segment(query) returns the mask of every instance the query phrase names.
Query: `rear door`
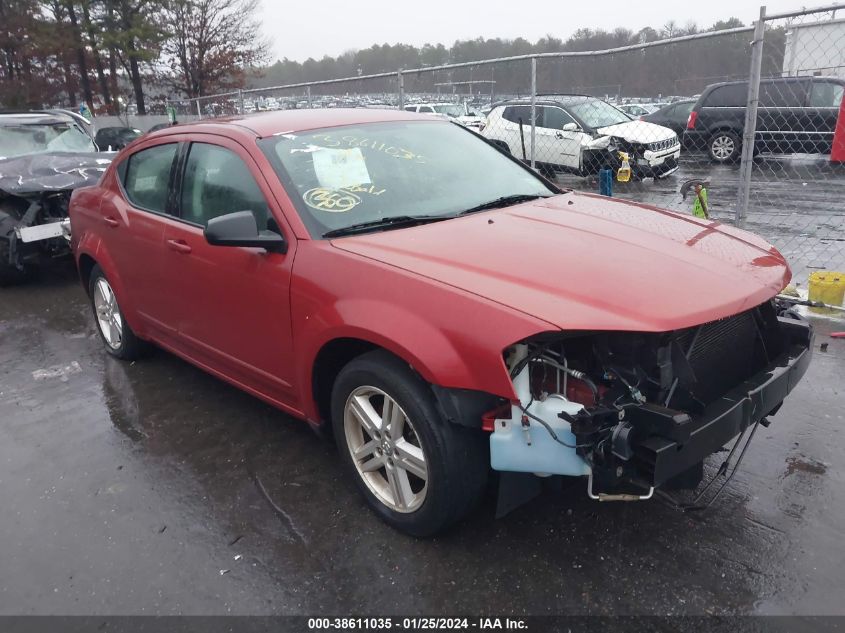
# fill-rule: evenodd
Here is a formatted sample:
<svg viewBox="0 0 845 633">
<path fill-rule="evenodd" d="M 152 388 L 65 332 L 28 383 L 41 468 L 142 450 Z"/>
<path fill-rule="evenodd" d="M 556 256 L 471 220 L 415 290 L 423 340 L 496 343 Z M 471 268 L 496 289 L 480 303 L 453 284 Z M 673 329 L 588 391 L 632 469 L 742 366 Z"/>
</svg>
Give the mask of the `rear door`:
<svg viewBox="0 0 845 633">
<path fill-rule="evenodd" d="M 251 156 L 241 145 L 228 139 L 213 137 L 212 141 L 191 143 L 182 154 L 176 188 L 178 216 L 168 220 L 163 232 L 164 256 L 162 292 L 171 308 L 167 320 L 177 325 L 179 349 L 199 364 L 275 401 L 294 407 L 292 352 L 290 313 L 290 279 L 295 243 L 268 185 Z M 260 248 L 212 246 L 205 240 L 203 232 L 209 219 L 244 209 L 253 212 L 259 228 L 284 233 L 290 246 L 287 254 L 269 253 Z"/>
<path fill-rule="evenodd" d="M 179 144 L 172 142 L 142 148 L 121 161 L 116 170 L 120 192 L 111 192 L 104 198 L 100 209 L 104 226 L 103 233 L 109 256 L 113 260 L 120 278 L 119 286 L 125 289 L 126 296 L 121 298 L 125 312 L 140 319 L 141 323 L 130 323 L 140 331 L 154 332 L 157 338 L 167 338 L 176 332 L 164 320 L 167 310 L 166 301 L 161 294 L 162 236 L 170 198 L 169 194 L 174 176 Z"/>
<path fill-rule="evenodd" d="M 810 132 L 807 128 L 805 117 L 805 104 L 807 96 L 808 80 L 783 80 L 763 81 L 760 85 L 757 123 L 756 146 L 757 151 L 781 153 L 800 152 L 811 138 Z"/>
<path fill-rule="evenodd" d="M 530 106 L 520 105 L 513 105 L 504 107 L 500 118 L 493 123 L 495 129 L 490 129 L 490 136 L 497 139 L 504 140 L 508 145 L 513 156 L 525 160 L 530 160 L 530 137 L 531 115 Z"/>
<path fill-rule="evenodd" d="M 821 80 L 813 79 L 810 88 L 808 98 L 808 106 L 804 111 L 804 120 L 803 125 L 807 133 L 807 144 L 806 151 L 817 153 L 830 153 L 845 86 L 841 83 L 829 80 Z"/>
</svg>

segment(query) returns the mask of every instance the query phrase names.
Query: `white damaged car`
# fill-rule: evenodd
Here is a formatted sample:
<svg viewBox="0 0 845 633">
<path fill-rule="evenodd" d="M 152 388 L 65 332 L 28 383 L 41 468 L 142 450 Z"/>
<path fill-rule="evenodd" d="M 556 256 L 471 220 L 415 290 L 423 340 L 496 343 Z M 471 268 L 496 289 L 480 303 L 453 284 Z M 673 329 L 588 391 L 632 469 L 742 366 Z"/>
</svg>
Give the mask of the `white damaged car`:
<svg viewBox="0 0 845 633">
<path fill-rule="evenodd" d="M 605 164 L 615 171 L 623 163 L 621 153 L 627 154 L 634 178 L 662 177 L 677 171 L 681 145 L 676 133 L 668 128 L 643 121 L 636 120 L 612 105 L 594 97 L 578 95 L 543 95 L 536 98 L 535 161 L 540 172 L 551 178 L 557 171 L 586 175 L 596 174 Z M 531 106 L 529 98 L 500 102 L 491 110 L 481 134 L 503 150 L 522 160 L 529 161 L 531 156 Z"/>
</svg>

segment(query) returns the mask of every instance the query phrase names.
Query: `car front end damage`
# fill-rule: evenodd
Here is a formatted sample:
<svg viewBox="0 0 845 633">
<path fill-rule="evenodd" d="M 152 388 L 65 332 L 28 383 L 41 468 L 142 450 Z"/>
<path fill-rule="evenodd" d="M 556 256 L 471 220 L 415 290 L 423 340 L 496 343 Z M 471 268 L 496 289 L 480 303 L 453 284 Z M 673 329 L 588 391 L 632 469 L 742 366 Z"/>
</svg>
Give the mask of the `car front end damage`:
<svg viewBox="0 0 845 633">
<path fill-rule="evenodd" d="M 669 137 L 656 140 L 623 137 L 610 135 L 601 136 L 588 143 L 584 150 L 583 164 L 586 172 L 595 174 L 602 166 L 607 165 L 615 171 L 623 164 L 619 153 L 627 154 L 634 175 L 640 178 L 660 178 L 675 172 L 679 167 L 681 144 L 677 136 L 673 132 Z"/>
<path fill-rule="evenodd" d="M 111 161 L 113 154 L 60 152 L 46 152 L 0 160 L 0 284 L 12 283 L 26 278 L 28 271 L 42 259 L 62 256 L 70 254 L 70 223 L 67 210 L 72 190 L 96 183 Z"/>
<path fill-rule="evenodd" d="M 701 325 L 663 333 L 617 332 L 546 333 L 507 348 L 504 356 L 518 398 L 486 414 L 483 427 L 490 432 L 491 466 L 502 473 L 587 476 L 589 496 L 598 500 L 631 500 L 651 497 L 655 489 L 673 490 L 697 488 L 703 478 L 703 460 L 736 438 L 729 459 L 745 436 L 749 442 L 758 425 L 769 426 L 767 416 L 773 415 L 804 374 L 811 358 L 813 335 L 810 325 L 773 300 L 741 313 Z M 716 475 L 725 475 L 727 461 Z"/>
</svg>

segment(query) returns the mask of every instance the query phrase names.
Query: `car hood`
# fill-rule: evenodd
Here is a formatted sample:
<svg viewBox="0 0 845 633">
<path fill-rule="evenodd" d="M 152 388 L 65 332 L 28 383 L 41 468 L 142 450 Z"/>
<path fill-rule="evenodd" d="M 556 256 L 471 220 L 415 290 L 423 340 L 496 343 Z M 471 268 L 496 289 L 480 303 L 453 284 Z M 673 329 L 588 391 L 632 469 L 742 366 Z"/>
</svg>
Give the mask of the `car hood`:
<svg viewBox="0 0 845 633">
<path fill-rule="evenodd" d="M 701 220 L 650 207 L 588 194 L 569 193 L 542 200 L 422 226 L 337 239 L 331 243 L 337 248 L 412 272 L 526 313 L 560 329 L 587 330 L 666 331 L 688 327 L 732 315 L 757 305 L 774 296 L 788 283 L 792 274 L 780 253 L 760 238 L 717 222 Z"/>
<path fill-rule="evenodd" d="M 13 195 L 21 195 L 45 192 L 69 190 L 96 184 L 116 154 L 107 152 L 45 152 L 15 157 L 0 159 L 0 190 Z"/>
<path fill-rule="evenodd" d="M 672 139 L 677 136 L 674 131 L 666 127 L 654 124 L 647 121 L 635 120 L 597 129 L 598 133 L 605 136 L 612 136 L 620 138 L 633 143 L 649 143 Z"/>
</svg>

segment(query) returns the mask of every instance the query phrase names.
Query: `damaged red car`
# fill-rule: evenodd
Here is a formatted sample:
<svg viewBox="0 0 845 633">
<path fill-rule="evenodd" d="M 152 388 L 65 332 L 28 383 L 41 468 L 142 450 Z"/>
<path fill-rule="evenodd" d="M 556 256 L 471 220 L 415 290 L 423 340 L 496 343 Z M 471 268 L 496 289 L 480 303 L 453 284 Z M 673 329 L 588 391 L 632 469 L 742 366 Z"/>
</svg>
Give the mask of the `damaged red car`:
<svg viewBox="0 0 845 633">
<path fill-rule="evenodd" d="M 341 458 L 369 505 L 389 524 L 414 535 L 432 535 L 465 516 L 482 496 L 491 470 L 499 471 L 500 504 L 512 507 L 548 475 L 582 477 L 586 491 L 596 499 L 642 499 L 660 491 L 701 488 L 704 459 L 726 445 L 742 446 L 775 412 L 806 371 L 812 350 L 812 328 L 775 299 L 792 275 L 779 251 L 758 237 L 727 226 L 639 204 L 562 190 L 462 126 L 402 111 L 360 110 L 289 111 L 178 126 L 147 135 L 126 147 L 95 186 L 75 190 L 70 205 L 73 249 L 105 349 L 118 358 L 135 359 L 149 343 L 159 346 L 316 427 L 332 428 Z"/>
</svg>

